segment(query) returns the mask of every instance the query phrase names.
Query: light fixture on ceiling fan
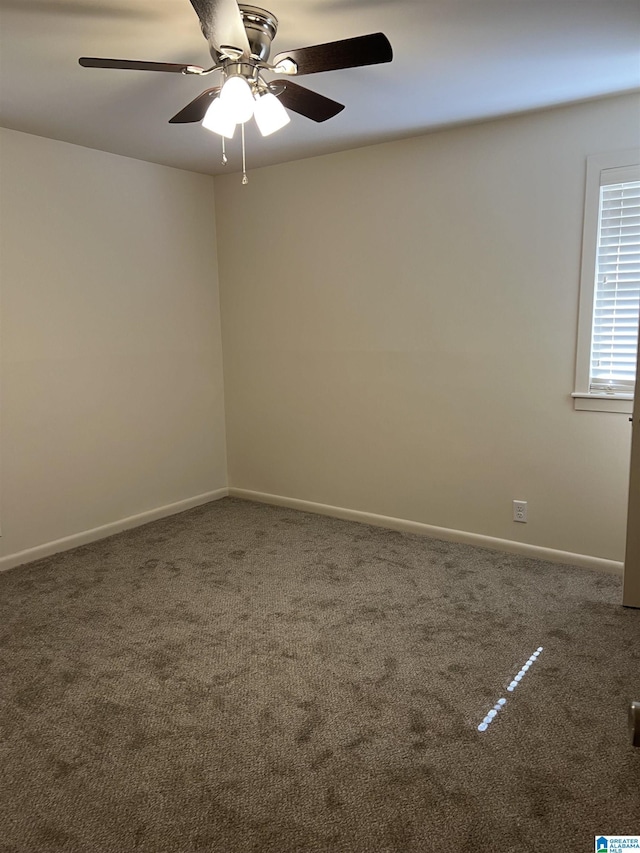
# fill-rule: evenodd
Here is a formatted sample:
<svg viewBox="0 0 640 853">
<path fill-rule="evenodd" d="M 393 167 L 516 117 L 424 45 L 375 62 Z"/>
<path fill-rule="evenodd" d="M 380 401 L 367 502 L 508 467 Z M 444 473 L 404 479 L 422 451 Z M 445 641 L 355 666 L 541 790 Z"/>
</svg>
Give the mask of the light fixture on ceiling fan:
<svg viewBox="0 0 640 853">
<path fill-rule="evenodd" d="M 210 68 L 184 64 L 81 57 L 79 61 L 83 67 L 160 71 L 203 76 L 219 70 L 223 75 L 222 85 L 206 90 L 170 119 L 170 123 L 202 122 L 203 127 L 222 136 L 223 163 L 227 161 L 223 143 L 234 136 L 236 127 L 240 124 L 242 136 L 243 183 L 247 183 L 245 163 L 244 126 L 253 116 L 262 135 L 268 136 L 285 126 L 290 120 L 287 109 L 320 123 L 344 110 L 344 105 L 292 82 L 288 77 L 389 62 L 393 59 L 392 47 L 384 34 L 377 33 L 284 52 L 276 55 L 272 64 L 268 62 L 272 40 L 276 36 L 278 21 L 273 14 L 259 7 L 237 4 L 235 0 L 189 0 L 197 14 L 215 64 Z M 286 75 L 285 79 L 267 80 L 265 71 Z"/>
</svg>

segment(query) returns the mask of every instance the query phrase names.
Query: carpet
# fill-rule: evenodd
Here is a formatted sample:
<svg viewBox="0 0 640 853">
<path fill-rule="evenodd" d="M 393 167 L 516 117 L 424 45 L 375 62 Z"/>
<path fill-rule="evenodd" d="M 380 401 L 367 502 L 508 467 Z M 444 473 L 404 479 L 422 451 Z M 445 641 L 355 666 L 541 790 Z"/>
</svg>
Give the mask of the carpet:
<svg viewBox="0 0 640 853">
<path fill-rule="evenodd" d="M 227 498 L 0 575 L 0 852 L 5 853 L 330 853 L 410 853 L 492 851 L 593 850 L 595 834 L 640 834 L 640 752 L 630 746 L 626 724 L 627 703 L 640 695 L 640 611 L 621 608 L 621 581 L 617 577 L 291 510 Z M 507 686 L 539 647 L 543 648 L 512 692 Z M 501 698 L 506 700 L 483 733 L 477 727 Z"/>
</svg>

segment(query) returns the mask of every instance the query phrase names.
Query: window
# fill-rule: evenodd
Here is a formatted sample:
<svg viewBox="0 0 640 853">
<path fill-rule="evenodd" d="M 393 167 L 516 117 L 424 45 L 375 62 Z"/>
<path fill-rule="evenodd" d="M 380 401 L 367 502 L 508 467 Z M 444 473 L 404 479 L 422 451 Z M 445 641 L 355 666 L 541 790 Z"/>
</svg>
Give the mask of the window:
<svg viewBox="0 0 640 853">
<path fill-rule="evenodd" d="M 576 409 L 619 412 L 632 412 L 637 362 L 640 295 L 640 152 L 632 151 L 588 158 L 584 230 L 576 377 L 576 389 L 573 396 Z"/>
</svg>

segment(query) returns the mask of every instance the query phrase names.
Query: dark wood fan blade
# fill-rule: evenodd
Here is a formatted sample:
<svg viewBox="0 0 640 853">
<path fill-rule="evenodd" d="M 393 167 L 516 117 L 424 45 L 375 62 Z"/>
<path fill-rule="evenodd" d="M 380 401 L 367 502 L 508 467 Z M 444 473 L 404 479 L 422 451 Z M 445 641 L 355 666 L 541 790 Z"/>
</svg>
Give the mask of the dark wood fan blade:
<svg viewBox="0 0 640 853">
<path fill-rule="evenodd" d="M 203 92 L 179 112 L 170 119 L 168 123 L 188 123 L 201 121 L 204 117 L 210 104 L 220 91 L 220 87 L 214 87 Z"/>
<path fill-rule="evenodd" d="M 276 95 L 284 106 L 289 109 L 317 122 L 323 122 L 335 116 L 344 109 L 343 105 L 289 80 L 281 79 L 271 82 L 270 87 L 271 91 Z"/>
<path fill-rule="evenodd" d="M 236 0 L 191 0 L 192 5 L 198 16 L 204 36 L 213 45 L 216 50 L 220 51 L 225 47 L 231 47 L 235 48 L 248 57 L 250 53 L 250 48 L 242 17 Z"/>
<path fill-rule="evenodd" d="M 381 33 L 367 35 L 289 51 L 277 54 L 272 64 L 276 66 L 281 62 L 288 59 L 294 62 L 297 67 L 297 75 L 301 75 L 389 62 L 393 59 L 393 50 L 386 36 Z"/>
<path fill-rule="evenodd" d="M 80 57 L 79 64 L 84 67 L 131 70 L 157 71 L 179 73 L 198 73 L 204 70 L 200 66 L 172 63 L 155 62 L 128 60 L 86 57 Z"/>
</svg>

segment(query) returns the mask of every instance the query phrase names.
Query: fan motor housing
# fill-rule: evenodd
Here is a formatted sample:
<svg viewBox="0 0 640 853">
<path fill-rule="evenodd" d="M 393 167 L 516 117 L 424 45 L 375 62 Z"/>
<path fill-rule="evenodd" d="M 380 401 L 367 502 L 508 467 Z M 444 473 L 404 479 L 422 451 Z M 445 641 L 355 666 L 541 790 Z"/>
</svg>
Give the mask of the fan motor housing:
<svg viewBox="0 0 640 853">
<path fill-rule="evenodd" d="M 277 32 L 278 20 L 272 13 L 259 7 L 239 4 L 240 11 L 250 47 L 252 58 L 265 62 L 268 60 L 272 41 Z M 221 57 L 212 50 L 215 59 L 219 61 Z"/>
</svg>

